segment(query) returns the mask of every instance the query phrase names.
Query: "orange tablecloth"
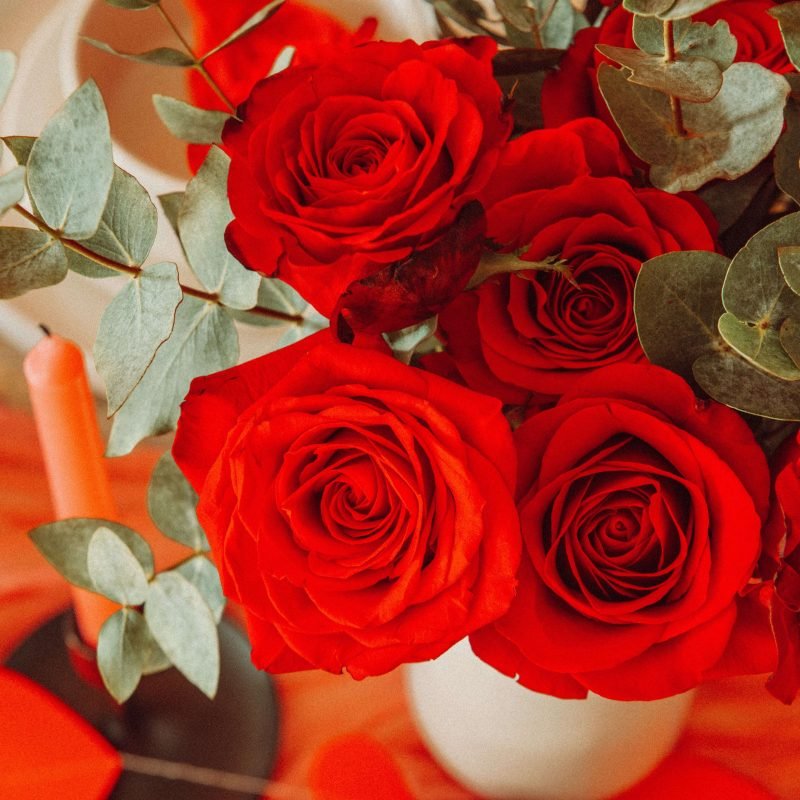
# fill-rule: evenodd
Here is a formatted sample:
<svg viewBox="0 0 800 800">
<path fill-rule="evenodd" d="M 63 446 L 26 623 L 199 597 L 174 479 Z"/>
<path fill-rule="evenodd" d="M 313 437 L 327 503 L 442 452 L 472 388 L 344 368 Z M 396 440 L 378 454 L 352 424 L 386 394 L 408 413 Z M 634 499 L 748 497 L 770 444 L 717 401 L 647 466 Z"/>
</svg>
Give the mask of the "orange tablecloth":
<svg viewBox="0 0 800 800">
<path fill-rule="evenodd" d="M 769 696 L 758 678 L 724 681 L 701 688 L 687 728 L 675 753 L 649 782 L 626 796 L 624 800 L 654 800 L 658 797 L 689 797 L 695 800 L 762 798 L 767 796 L 754 785 L 751 790 L 730 771 L 753 779 L 783 800 L 800 798 L 800 702 L 787 709 Z M 430 758 L 415 731 L 404 701 L 401 670 L 385 676 L 362 682 L 315 672 L 282 676 L 277 681 L 283 711 L 281 747 L 274 779 L 284 786 L 297 787 L 293 797 L 333 800 L 334 795 L 313 794 L 309 787 L 309 775 L 324 765 L 325 749 L 347 734 L 363 733 L 386 746 L 411 793 L 422 800 L 461 800 L 472 796 L 449 779 Z M 32 421 L 25 412 L 0 409 L 0 641 L 0 659 L 31 630 L 68 604 L 67 586 L 35 550 L 25 535 L 27 530 L 53 518 Z M 146 481 L 159 452 L 156 448 L 142 448 L 130 457 L 110 461 L 109 467 L 122 520 L 159 543 L 156 562 L 164 563 L 181 552 L 154 533 L 145 511 Z M 335 800 L 375 800 L 379 792 L 366 785 L 358 798 L 353 787 Z"/>
</svg>

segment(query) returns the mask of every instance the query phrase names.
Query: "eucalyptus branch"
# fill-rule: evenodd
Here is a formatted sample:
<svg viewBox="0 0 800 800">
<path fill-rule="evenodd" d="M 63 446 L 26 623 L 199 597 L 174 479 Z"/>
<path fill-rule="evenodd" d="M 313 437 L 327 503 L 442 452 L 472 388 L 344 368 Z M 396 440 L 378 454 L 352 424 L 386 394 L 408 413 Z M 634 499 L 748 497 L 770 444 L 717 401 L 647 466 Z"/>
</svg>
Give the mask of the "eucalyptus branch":
<svg viewBox="0 0 800 800">
<path fill-rule="evenodd" d="M 194 63 L 193 68 L 196 69 L 210 87 L 224 104 L 231 114 L 236 115 L 236 106 L 230 101 L 216 81 L 207 70 L 202 62 L 202 58 L 198 57 L 191 45 L 184 36 L 175 22 L 163 7 L 161 3 L 157 3 L 155 7 L 177 38 L 189 56 L 193 59 Z"/>
<path fill-rule="evenodd" d="M 108 269 L 134 278 L 141 274 L 142 268 L 121 263 L 95 253 L 76 241 L 65 237 L 62 232 L 52 228 L 43 221 L 19 204 L 12 207 L 23 218 L 32 223 L 39 229 L 58 241 L 66 248 Z M 272 309 L 257 306 L 251 309 L 247 309 L 245 313 L 283 321 L 299 325 L 303 323 L 302 315 L 292 314 Z M 200 300 L 218 305 L 223 305 L 217 294 L 193 288 L 180 283 L 180 288 L 183 294 Z"/>
<path fill-rule="evenodd" d="M 663 28 L 664 46 L 665 54 L 664 59 L 666 63 L 676 62 L 676 54 L 674 36 L 673 19 L 663 21 Z M 686 137 L 688 133 L 684 125 L 682 108 L 680 99 L 670 94 L 669 99 L 672 113 L 674 130 L 677 135 L 681 137 Z"/>
</svg>

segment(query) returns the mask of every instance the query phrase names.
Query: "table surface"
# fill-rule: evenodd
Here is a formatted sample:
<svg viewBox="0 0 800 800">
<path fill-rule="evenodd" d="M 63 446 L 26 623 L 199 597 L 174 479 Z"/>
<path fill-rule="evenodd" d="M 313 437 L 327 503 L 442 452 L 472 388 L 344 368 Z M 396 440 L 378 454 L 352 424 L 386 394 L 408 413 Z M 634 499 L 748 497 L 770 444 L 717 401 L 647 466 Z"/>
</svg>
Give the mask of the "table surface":
<svg viewBox="0 0 800 800">
<path fill-rule="evenodd" d="M 285 711 L 282 744 L 275 780 L 299 788 L 296 797 L 311 797 L 306 787 L 309 768 L 320 748 L 336 736 L 362 732 L 387 746 L 415 796 L 429 800 L 471 797 L 443 774 L 427 754 L 411 722 L 403 695 L 400 670 L 386 676 L 358 683 L 346 678 L 314 672 L 279 677 L 278 688 Z M 19 354 L 0 343 L 0 507 L 0 657 L 8 652 L 23 636 L 69 602 L 66 586 L 29 543 L 25 531 L 52 518 L 42 466 L 26 396 Z M 677 750 L 679 757 L 705 757 L 759 782 L 783 800 L 800 798 L 800 702 L 788 708 L 771 698 L 763 688 L 763 677 L 721 681 L 701 688 Z M 147 477 L 165 442 L 159 444 L 141 446 L 131 457 L 109 460 L 109 469 L 122 520 L 155 541 L 165 542 L 153 530 L 144 510 Z M 162 565 L 180 555 L 178 550 L 158 544 L 157 559 Z M 698 798 L 719 796 L 692 792 Z"/>
</svg>

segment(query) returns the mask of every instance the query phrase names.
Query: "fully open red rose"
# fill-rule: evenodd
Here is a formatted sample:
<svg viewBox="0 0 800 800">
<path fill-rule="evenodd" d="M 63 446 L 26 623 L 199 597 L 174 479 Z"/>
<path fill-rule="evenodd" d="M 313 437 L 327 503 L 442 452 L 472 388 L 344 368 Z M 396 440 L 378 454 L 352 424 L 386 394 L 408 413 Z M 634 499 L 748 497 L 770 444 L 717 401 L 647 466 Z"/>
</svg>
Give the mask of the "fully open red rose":
<svg viewBox="0 0 800 800">
<path fill-rule="evenodd" d="M 588 28 L 579 32 L 562 60 L 558 71 L 549 75 L 544 82 L 542 96 L 542 110 L 547 126 L 556 126 L 577 117 L 597 116 L 613 125 L 613 120 L 597 85 L 595 70 L 604 59 L 595 49 L 596 43 L 631 48 L 636 48 L 632 33 L 633 15 L 620 6 L 610 12 L 599 28 Z M 777 21 L 766 12 L 780 4 L 771 0 L 724 0 L 693 16 L 693 21 L 712 25 L 720 20 L 725 20 L 738 43 L 735 62 L 755 62 L 779 74 L 795 71 L 786 53 Z"/>
<path fill-rule="evenodd" d="M 439 316 L 450 353 L 466 382 L 480 391 L 497 396 L 507 402 L 524 402 L 527 393 L 543 396 L 559 396 L 590 371 L 617 362 L 644 361 L 633 316 L 633 289 L 642 262 L 672 250 L 714 250 L 715 241 L 702 215 L 684 199 L 656 189 L 636 189 L 622 178 L 624 164 L 616 136 L 599 120 L 581 119 L 558 128 L 531 132 L 511 142 L 502 153 L 487 196 L 487 234 L 507 252 L 522 250 L 522 261 L 539 262 L 554 256 L 566 262 L 572 279 L 557 271 L 534 270 L 502 275 L 484 283 L 470 296 L 461 296 Z"/>
<path fill-rule="evenodd" d="M 506 616 L 472 636 L 473 647 L 482 659 L 533 689 L 565 697 L 583 697 L 589 690 L 615 699 L 652 699 L 679 693 L 722 671 L 718 664 L 729 646 L 742 649 L 735 658 L 723 660 L 737 670 L 767 671 L 774 660 L 774 647 L 770 643 L 766 619 L 738 597 L 751 578 L 760 548 L 761 517 L 766 511 L 769 483 L 765 457 L 741 417 L 723 405 L 698 402 L 687 384 L 679 377 L 653 365 L 620 365 L 596 371 L 552 408 L 529 419 L 515 432 L 519 464 L 518 498 L 524 547 L 517 596 Z"/>
<path fill-rule="evenodd" d="M 470 200 L 481 198 L 501 147 L 510 133 L 511 118 L 503 108 L 501 92 L 492 75 L 493 41 L 482 37 L 464 41 L 444 41 L 425 44 L 374 42 L 339 52 L 336 59 L 315 67 L 293 67 L 258 84 L 242 111 L 244 121 L 227 125 L 223 141 L 232 158 L 228 193 L 235 218 L 228 228 L 228 244 L 240 260 L 251 268 L 286 280 L 324 315 L 330 316 L 340 296 L 353 281 L 367 277 L 436 241 Z"/>
<path fill-rule="evenodd" d="M 433 658 L 475 629 L 500 616 L 511 604 L 520 552 L 519 525 L 513 498 L 515 458 L 510 429 L 496 401 L 403 364 L 385 354 L 332 343 L 327 332 L 238 367 L 194 381 L 182 409 L 173 451 L 177 462 L 200 495 L 198 512 L 210 542 L 226 594 L 244 606 L 256 665 L 274 673 L 316 667 L 338 673 L 345 669 L 357 678 L 382 673 L 404 662 Z"/>
</svg>

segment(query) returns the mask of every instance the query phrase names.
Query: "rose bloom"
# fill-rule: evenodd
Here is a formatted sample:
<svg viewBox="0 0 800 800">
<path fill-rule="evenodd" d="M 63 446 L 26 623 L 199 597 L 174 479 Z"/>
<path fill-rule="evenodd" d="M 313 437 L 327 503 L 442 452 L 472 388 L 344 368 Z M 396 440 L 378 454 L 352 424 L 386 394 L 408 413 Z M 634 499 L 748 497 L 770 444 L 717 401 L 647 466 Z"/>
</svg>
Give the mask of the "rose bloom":
<svg viewBox="0 0 800 800">
<path fill-rule="evenodd" d="M 559 128 L 530 132 L 509 143 L 501 155 L 487 195 L 487 233 L 505 252 L 522 250 L 521 260 L 535 262 L 556 256 L 566 261 L 573 278 L 569 280 L 558 272 L 543 270 L 522 271 L 493 278 L 461 297 L 439 316 L 451 358 L 468 385 L 510 403 L 524 403 L 531 392 L 536 399 L 563 394 L 595 368 L 622 362 L 644 361 L 633 314 L 634 283 L 642 262 L 667 252 L 682 250 L 714 250 L 715 241 L 697 204 L 653 188 L 633 188 L 623 177 L 626 167 L 616 136 L 599 120 L 580 119 Z"/>
<path fill-rule="evenodd" d="M 542 96 L 542 110 L 547 126 L 556 126 L 577 117 L 597 116 L 614 126 L 613 120 L 597 85 L 596 72 L 600 63 L 607 60 L 595 50 L 595 44 L 606 44 L 621 47 L 636 48 L 632 33 L 633 15 L 619 5 L 608 14 L 599 28 L 588 28 L 578 32 L 573 43 L 562 60 L 558 71 L 550 74 L 544 81 Z M 767 13 L 769 9 L 781 4 L 770 0 L 724 0 L 693 16 L 691 20 L 712 25 L 721 19 L 727 22 L 738 43 L 735 62 L 755 62 L 779 74 L 795 71 L 786 53 L 777 21 Z"/>
<path fill-rule="evenodd" d="M 318 60 L 322 51 L 332 51 L 371 37 L 375 20 L 369 20 L 354 34 L 338 20 L 325 12 L 294 0 L 287 1 L 264 23 L 208 59 L 204 65 L 234 107 L 244 102 L 255 84 L 266 76 L 283 48 L 290 45 L 295 48 L 292 64 L 306 64 Z M 232 33 L 264 6 L 263 0 L 238 0 L 234 2 L 220 2 L 216 0 L 186 0 L 186 6 L 191 18 L 196 52 L 206 53 Z M 228 110 L 218 95 L 198 72 L 192 70 L 188 78 L 192 103 L 206 109 Z M 200 166 L 208 148 L 194 145 L 189 148 L 190 164 L 195 171 Z"/>
<path fill-rule="evenodd" d="M 287 281 L 323 314 L 330 316 L 338 299 L 352 281 L 364 278 L 436 241 L 470 200 L 481 198 L 512 123 L 492 73 L 493 41 L 481 36 L 472 40 L 430 42 L 421 46 L 409 41 L 400 43 L 372 42 L 338 52 L 337 58 L 316 66 L 292 67 L 258 84 L 241 112 L 244 122 L 227 124 L 223 142 L 232 158 L 228 194 L 235 217 L 226 234 L 230 249 L 248 267 Z"/>
<path fill-rule="evenodd" d="M 684 692 L 706 679 L 730 672 L 768 672 L 775 655 L 764 608 L 738 594 L 747 586 L 760 552 L 761 520 L 768 502 L 769 480 L 765 456 L 741 416 L 719 403 L 699 403 L 682 378 L 653 365 L 616 365 L 590 375 L 554 407 L 526 420 L 514 434 L 519 462 L 518 500 L 524 548 L 517 595 L 507 615 L 470 638 L 480 658 L 532 689 L 563 697 L 583 697 L 590 691 L 614 699 L 649 700 Z"/>
<path fill-rule="evenodd" d="M 762 575 L 771 580 L 764 595 L 771 608 L 771 618 L 778 648 L 778 664 L 767 684 L 768 689 L 779 699 L 788 704 L 793 701 L 800 686 L 800 444 L 794 436 L 779 451 L 773 465 L 775 476 L 772 508 L 765 533 L 765 553 L 761 563 Z"/>
<path fill-rule="evenodd" d="M 255 665 L 275 673 L 316 667 L 336 673 L 346 670 L 356 678 L 383 673 L 405 662 L 434 658 L 475 629 L 500 616 L 511 604 L 520 552 L 519 524 L 514 502 L 515 456 L 510 429 L 497 401 L 401 363 L 384 353 L 333 343 L 328 331 L 243 365 L 194 381 L 183 405 L 173 451 L 175 459 L 200 496 L 198 514 L 209 539 L 226 595 L 244 606 Z"/>
</svg>

